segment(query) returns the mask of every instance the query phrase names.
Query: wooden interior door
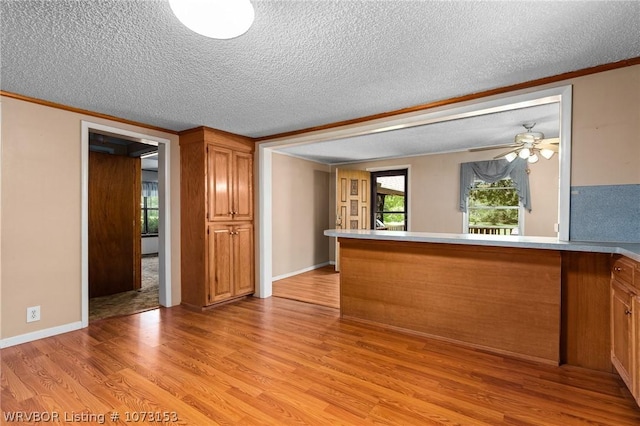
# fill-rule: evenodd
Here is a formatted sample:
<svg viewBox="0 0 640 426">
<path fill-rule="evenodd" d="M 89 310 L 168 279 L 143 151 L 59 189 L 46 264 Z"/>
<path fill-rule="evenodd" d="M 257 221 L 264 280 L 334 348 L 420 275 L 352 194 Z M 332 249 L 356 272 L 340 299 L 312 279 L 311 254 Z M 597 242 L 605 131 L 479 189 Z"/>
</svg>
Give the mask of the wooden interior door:
<svg viewBox="0 0 640 426">
<path fill-rule="evenodd" d="M 359 170 L 348 170 L 336 169 L 336 229 L 370 229 L 370 202 L 369 198 L 370 190 L 370 172 Z M 336 271 L 340 271 L 339 256 L 339 244 L 336 239 L 335 252 L 335 259 Z"/>
<path fill-rule="evenodd" d="M 89 210 L 88 226 L 89 258 L 89 298 L 98 297 L 141 288 L 141 158 L 136 158 L 93 152 L 89 152 L 89 188 L 88 192 Z"/>
</svg>

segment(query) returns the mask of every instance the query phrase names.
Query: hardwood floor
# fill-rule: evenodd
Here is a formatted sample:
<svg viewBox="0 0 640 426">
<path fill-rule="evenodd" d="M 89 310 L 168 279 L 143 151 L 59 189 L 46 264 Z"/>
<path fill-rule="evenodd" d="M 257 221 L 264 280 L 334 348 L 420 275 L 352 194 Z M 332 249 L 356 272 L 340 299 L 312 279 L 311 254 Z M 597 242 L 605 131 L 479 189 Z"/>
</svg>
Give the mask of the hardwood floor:
<svg viewBox="0 0 640 426">
<path fill-rule="evenodd" d="M 286 298 L 334 308 L 340 308 L 340 289 L 339 284 L 340 274 L 336 272 L 334 266 L 330 265 L 324 267 L 273 282 L 272 292 L 273 296 Z"/>
<path fill-rule="evenodd" d="M 71 414 L 106 415 L 105 424 L 131 424 L 140 411 L 166 414 L 171 423 L 195 425 L 226 424 L 248 425 L 281 424 L 360 424 L 563 425 L 640 425 L 640 412 L 619 376 L 569 367 L 555 367 L 507 358 L 447 343 L 399 333 L 341 319 L 336 309 L 274 297 L 267 299 L 251 298 L 201 313 L 179 307 L 96 321 L 85 329 L 1 350 L 1 395 L 2 423 L 10 424 L 5 417 L 18 412 L 57 412 L 61 419 Z M 110 415 L 117 411 L 121 419 L 112 423 Z"/>
</svg>

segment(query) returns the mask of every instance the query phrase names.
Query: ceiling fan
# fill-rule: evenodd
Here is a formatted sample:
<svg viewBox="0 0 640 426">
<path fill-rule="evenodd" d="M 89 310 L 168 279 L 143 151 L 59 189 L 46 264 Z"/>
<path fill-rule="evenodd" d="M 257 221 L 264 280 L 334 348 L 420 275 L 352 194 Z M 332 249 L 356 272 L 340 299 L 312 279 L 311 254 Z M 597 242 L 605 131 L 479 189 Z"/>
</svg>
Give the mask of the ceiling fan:
<svg viewBox="0 0 640 426">
<path fill-rule="evenodd" d="M 558 151 L 558 147 L 560 140 L 559 138 L 545 138 L 543 133 L 531 131 L 536 123 L 524 123 L 523 126 L 527 132 L 520 133 L 515 136 L 513 144 L 472 149 L 469 151 L 478 151 L 495 149 L 500 148 L 511 148 L 511 150 L 500 154 L 494 157 L 494 159 L 505 158 L 510 162 L 514 160 L 518 157 L 525 159 L 530 163 L 534 163 L 538 161 L 540 156 L 549 159 Z"/>
</svg>

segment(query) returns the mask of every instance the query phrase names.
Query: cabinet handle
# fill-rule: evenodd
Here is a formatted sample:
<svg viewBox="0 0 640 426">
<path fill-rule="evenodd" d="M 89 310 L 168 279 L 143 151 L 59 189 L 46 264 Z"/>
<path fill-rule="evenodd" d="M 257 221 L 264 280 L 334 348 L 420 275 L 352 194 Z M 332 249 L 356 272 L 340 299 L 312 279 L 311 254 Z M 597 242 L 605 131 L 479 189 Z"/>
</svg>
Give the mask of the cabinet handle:
<svg viewBox="0 0 640 426">
<path fill-rule="evenodd" d="M 620 267 L 614 267 L 614 271 L 619 272 L 623 271 L 622 270 L 622 268 Z"/>
<path fill-rule="evenodd" d="M 625 309 L 625 315 L 631 315 L 632 313 L 632 311 L 627 309 L 626 311 Z"/>
</svg>

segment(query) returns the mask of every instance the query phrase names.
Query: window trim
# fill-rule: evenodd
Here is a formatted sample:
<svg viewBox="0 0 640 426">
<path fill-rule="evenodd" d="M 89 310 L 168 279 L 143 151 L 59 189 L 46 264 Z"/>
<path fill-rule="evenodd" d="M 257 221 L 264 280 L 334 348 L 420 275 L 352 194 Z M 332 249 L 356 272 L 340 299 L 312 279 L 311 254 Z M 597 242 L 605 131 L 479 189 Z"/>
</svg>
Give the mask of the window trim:
<svg viewBox="0 0 640 426">
<path fill-rule="evenodd" d="M 160 235 L 158 232 L 153 233 L 145 232 L 148 228 L 148 211 L 150 210 L 157 211 L 160 215 L 159 200 L 158 201 L 158 207 L 147 207 L 147 199 L 151 197 L 142 195 L 142 201 L 141 212 L 144 218 L 141 222 L 141 237 L 151 237 Z"/>
<path fill-rule="evenodd" d="M 409 229 L 409 167 L 400 167 L 387 168 L 375 170 L 376 169 L 367 169 L 370 173 L 370 228 L 375 230 L 376 221 L 377 199 L 377 186 L 375 183 L 375 178 L 385 176 L 404 176 L 404 189 L 405 195 L 404 210 L 401 212 L 391 212 L 394 213 L 400 213 L 404 214 L 404 231 L 408 231 Z"/>
<path fill-rule="evenodd" d="M 519 201 L 517 211 L 518 209 L 518 236 L 525 236 L 525 210 L 523 205 L 521 201 Z M 462 228 L 463 234 L 471 234 L 469 231 L 469 198 L 471 197 L 466 197 L 466 211 L 463 212 L 463 219 Z M 475 180 L 481 181 L 479 178 Z M 511 180 L 510 178 L 507 179 Z"/>
</svg>

